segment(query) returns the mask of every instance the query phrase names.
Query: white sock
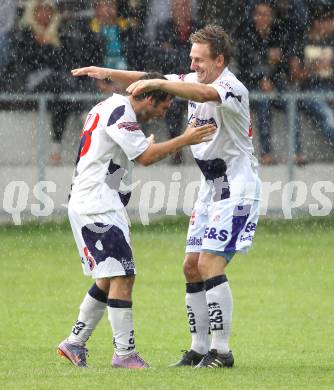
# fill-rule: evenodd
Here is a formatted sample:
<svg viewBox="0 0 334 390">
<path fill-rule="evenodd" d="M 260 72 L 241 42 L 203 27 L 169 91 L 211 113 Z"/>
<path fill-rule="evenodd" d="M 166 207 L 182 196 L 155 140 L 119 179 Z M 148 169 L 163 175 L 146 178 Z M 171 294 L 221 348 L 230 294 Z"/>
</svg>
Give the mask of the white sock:
<svg viewBox="0 0 334 390">
<path fill-rule="evenodd" d="M 88 293 L 87 293 L 81 305 L 79 314 L 78 319 L 72 329 L 72 331 L 68 339 L 69 342 L 81 345 L 85 345 L 92 333 L 103 316 L 106 307 L 106 303 L 98 300 L 94 298 Z"/>
<path fill-rule="evenodd" d="M 221 354 L 229 353 L 229 339 L 231 330 L 233 305 L 232 293 L 225 275 L 220 275 L 210 279 L 205 282 L 206 290 L 206 298 L 208 305 L 211 333 L 212 337 L 210 349 L 216 349 Z"/>
<path fill-rule="evenodd" d="M 132 302 L 116 299 L 108 299 L 108 318 L 110 322 L 112 328 L 113 336 L 113 342 L 117 355 L 122 356 L 126 355 L 134 351 L 135 347 L 134 331 L 132 313 Z"/>
<path fill-rule="evenodd" d="M 206 299 L 206 293 L 204 289 L 204 283 L 187 283 L 186 288 L 187 290 L 185 299 L 189 323 L 189 327 L 192 339 L 191 349 L 201 354 L 206 354 L 208 351 L 210 342 L 209 341 L 209 322 L 208 309 Z"/>
</svg>

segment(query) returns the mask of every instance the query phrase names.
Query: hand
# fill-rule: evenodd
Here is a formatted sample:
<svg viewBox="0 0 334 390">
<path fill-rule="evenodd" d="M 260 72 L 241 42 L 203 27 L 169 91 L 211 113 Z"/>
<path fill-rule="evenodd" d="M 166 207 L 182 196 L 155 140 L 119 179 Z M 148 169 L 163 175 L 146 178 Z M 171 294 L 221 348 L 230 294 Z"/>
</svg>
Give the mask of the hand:
<svg viewBox="0 0 334 390">
<path fill-rule="evenodd" d="M 150 79 L 148 80 L 140 80 L 133 83 L 127 88 L 127 92 L 132 95 L 135 96 L 139 95 L 145 92 L 148 92 L 154 90 L 159 89 L 159 84 L 161 80 L 159 79 Z"/>
<path fill-rule="evenodd" d="M 183 135 L 186 139 L 186 144 L 189 145 L 193 145 L 198 144 L 204 142 L 211 141 L 213 137 L 212 136 L 215 132 L 216 131 L 216 127 L 212 124 L 207 124 L 202 126 L 196 127 L 195 125 L 196 121 L 194 120 L 187 128 L 183 134 Z"/>
<path fill-rule="evenodd" d="M 71 72 L 74 77 L 83 76 L 88 76 L 94 78 L 96 78 L 102 80 L 106 78 L 110 75 L 110 69 L 103 68 L 94 66 L 88 66 L 90 67 L 86 67 L 74 69 Z"/>
</svg>

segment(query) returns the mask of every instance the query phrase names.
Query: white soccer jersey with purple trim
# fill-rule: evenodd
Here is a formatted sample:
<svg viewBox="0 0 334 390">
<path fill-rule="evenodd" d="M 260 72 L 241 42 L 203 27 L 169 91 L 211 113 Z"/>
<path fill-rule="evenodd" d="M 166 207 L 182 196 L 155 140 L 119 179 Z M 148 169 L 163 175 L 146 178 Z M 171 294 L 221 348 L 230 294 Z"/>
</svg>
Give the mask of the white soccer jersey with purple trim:
<svg viewBox="0 0 334 390">
<path fill-rule="evenodd" d="M 113 96 L 98 104 L 90 111 L 85 122 L 82 133 L 76 168 L 73 177 L 69 206 L 76 210 L 80 214 L 98 214 L 113 210 L 122 209 L 128 202 L 131 194 L 129 187 L 131 183 L 132 161 L 146 150 L 149 144 L 137 121 L 136 115 L 132 108 L 128 97 L 113 93 Z"/>
<path fill-rule="evenodd" d="M 211 199 L 218 200 L 232 197 L 254 199 L 260 199 L 261 183 L 257 173 L 258 162 L 254 155 L 254 150 L 252 142 L 252 131 L 249 107 L 248 89 L 236 78 L 236 76 L 226 68 L 221 74 L 210 86 L 216 89 L 222 102 L 209 102 L 201 103 L 188 101 L 188 124 L 195 120 L 197 125 L 203 125 L 210 122 L 217 126 L 217 131 L 211 141 L 191 146 L 192 153 L 202 173 L 201 185 L 198 197 L 203 202 L 207 203 Z M 196 72 L 185 75 L 167 75 L 168 80 L 184 82 L 197 82 Z"/>
</svg>

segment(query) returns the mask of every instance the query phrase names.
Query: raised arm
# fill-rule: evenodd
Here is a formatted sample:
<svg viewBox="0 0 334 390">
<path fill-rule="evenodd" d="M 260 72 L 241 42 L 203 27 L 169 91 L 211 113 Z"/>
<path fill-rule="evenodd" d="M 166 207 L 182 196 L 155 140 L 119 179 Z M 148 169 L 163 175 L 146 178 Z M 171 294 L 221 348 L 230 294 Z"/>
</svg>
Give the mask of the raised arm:
<svg viewBox="0 0 334 390">
<path fill-rule="evenodd" d="M 85 67 L 74 69 L 71 72 L 74 77 L 85 76 L 96 78 L 101 80 L 106 79 L 110 79 L 122 84 L 127 87 L 131 84 L 140 79 L 140 77 L 146 74 L 145 72 L 135 71 L 119 70 L 107 68 L 98 67 L 94 66 Z"/>
<path fill-rule="evenodd" d="M 196 144 L 207 141 L 211 140 L 212 136 L 217 129 L 211 124 L 203 125 L 205 126 L 195 127 L 195 123 L 193 123 L 189 126 L 188 126 L 184 133 L 179 136 L 172 139 L 171 140 L 156 144 L 152 143 L 150 145 L 141 155 L 136 158 L 136 161 L 140 164 L 146 166 L 150 165 L 167 157 L 183 148 L 184 146 Z"/>
<path fill-rule="evenodd" d="M 167 80 L 159 79 L 150 79 L 148 80 L 141 80 L 137 81 L 132 84 L 127 88 L 127 92 L 128 92 L 135 96 L 152 90 L 159 89 L 176 96 L 189 100 L 200 102 L 215 101 L 220 102 L 221 100 L 219 95 L 215 88 L 208 85 L 199 83 L 177 82 Z"/>
</svg>

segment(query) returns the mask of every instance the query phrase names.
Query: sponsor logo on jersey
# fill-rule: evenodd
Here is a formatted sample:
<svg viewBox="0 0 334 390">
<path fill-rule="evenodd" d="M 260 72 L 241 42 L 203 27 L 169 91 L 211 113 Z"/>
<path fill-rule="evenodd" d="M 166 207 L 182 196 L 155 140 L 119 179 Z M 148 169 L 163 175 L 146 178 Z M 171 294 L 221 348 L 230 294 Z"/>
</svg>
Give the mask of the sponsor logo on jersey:
<svg viewBox="0 0 334 390">
<path fill-rule="evenodd" d="M 185 76 L 187 75 L 184 74 L 182 74 L 178 76 L 179 80 L 184 81 L 185 80 Z"/>
<path fill-rule="evenodd" d="M 117 125 L 119 129 L 123 128 L 128 131 L 130 132 L 134 131 L 141 130 L 139 124 L 136 122 L 122 122 Z"/>
<path fill-rule="evenodd" d="M 226 81 L 219 81 L 218 84 L 220 86 L 224 88 L 225 89 L 229 89 L 227 90 L 233 91 L 233 89 L 230 83 Z"/>
<path fill-rule="evenodd" d="M 186 244 L 186 245 L 193 246 L 201 246 L 202 244 L 202 238 L 198 238 L 193 236 L 191 236 L 187 239 Z"/>
<path fill-rule="evenodd" d="M 196 125 L 197 127 L 202 126 L 208 124 L 213 124 L 216 128 L 218 127 L 216 122 L 214 118 L 213 117 L 206 119 L 196 118 L 197 117 L 193 114 L 192 114 L 189 119 L 188 121 L 189 125 L 195 119 L 196 121 Z"/>
<path fill-rule="evenodd" d="M 189 101 L 189 106 L 193 108 L 196 108 L 196 103 L 192 101 Z"/>
</svg>

